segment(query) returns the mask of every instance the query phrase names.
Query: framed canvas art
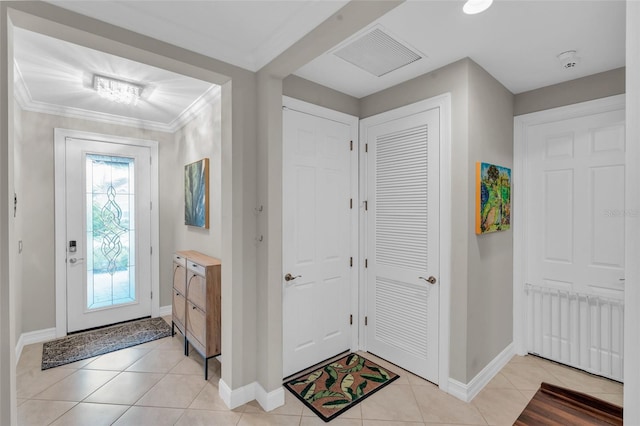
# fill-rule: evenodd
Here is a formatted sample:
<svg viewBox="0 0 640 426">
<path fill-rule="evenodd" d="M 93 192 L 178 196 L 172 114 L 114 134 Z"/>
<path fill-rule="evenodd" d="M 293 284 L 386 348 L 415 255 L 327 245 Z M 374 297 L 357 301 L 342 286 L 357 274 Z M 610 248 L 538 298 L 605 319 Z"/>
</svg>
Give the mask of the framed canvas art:
<svg viewBox="0 0 640 426">
<path fill-rule="evenodd" d="M 493 232 L 506 230 L 510 228 L 511 188 L 511 169 L 487 163 L 476 162 L 476 235 L 484 234 Z"/>
<path fill-rule="evenodd" d="M 209 159 L 205 158 L 185 166 L 184 188 L 185 194 L 185 225 L 209 229 Z"/>
</svg>

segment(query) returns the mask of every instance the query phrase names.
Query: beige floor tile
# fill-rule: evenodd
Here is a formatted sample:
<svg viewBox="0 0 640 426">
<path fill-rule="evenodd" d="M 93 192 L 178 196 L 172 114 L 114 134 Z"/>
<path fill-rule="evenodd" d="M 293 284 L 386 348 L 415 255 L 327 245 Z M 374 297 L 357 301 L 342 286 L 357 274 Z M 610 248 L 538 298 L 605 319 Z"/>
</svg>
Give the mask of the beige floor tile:
<svg viewBox="0 0 640 426">
<path fill-rule="evenodd" d="M 509 426 L 513 424 L 529 401 L 516 389 L 507 389 L 495 388 L 493 389 L 484 389 L 473 399 L 472 404 L 476 406 L 488 424 L 498 426 L 506 425 Z"/>
<path fill-rule="evenodd" d="M 623 394 L 621 393 L 609 394 L 611 393 L 597 393 L 585 392 L 588 394 L 595 397 L 605 401 L 621 407 L 623 406 Z"/>
<path fill-rule="evenodd" d="M 344 419 L 353 419 L 362 420 L 362 411 L 361 402 L 340 414 L 339 418 Z M 318 416 L 307 407 L 305 406 L 303 409 L 302 417 L 316 417 Z"/>
<path fill-rule="evenodd" d="M 305 405 L 301 402 L 294 396 L 289 391 L 285 390 L 285 403 L 284 405 L 273 410 L 267 413 L 273 415 L 294 415 L 301 416 Z M 264 411 L 257 401 L 253 400 L 246 405 L 245 413 L 264 413 Z"/>
<path fill-rule="evenodd" d="M 517 390 L 535 390 L 539 389 L 541 383 L 545 382 L 562 386 L 562 383 L 553 375 L 535 361 L 535 363 L 527 362 L 518 363 L 510 362 L 500 371 L 514 386 Z"/>
<path fill-rule="evenodd" d="M 81 401 L 116 376 L 119 372 L 106 371 L 78 370 L 33 397 L 35 399 L 40 399 L 66 401 Z"/>
<path fill-rule="evenodd" d="M 242 414 L 233 412 L 210 411 L 206 410 L 195 410 L 187 409 L 176 424 L 176 426 L 232 426 L 237 425 Z"/>
<path fill-rule="evenodd" d="M 491 389 L 497 388 L 502 389 L 515 389 L 515 387 L 503 374 L 499 372 L 499 373 L 495 375 L 493 379 L 485 387 Z"/>
<path fill-rule="evenodd" d="M 16 369 L 18 373 L 32 368 L 41 366 L 42 357 L 42 353 L 43 343 L 38 343 L 25 346 L 24 347 L 21 353 Z"/>
<path fill-rule="evenodd" d="M 549 363 L 545 368 L 561 382 L 560 386 L 562 386 L 583 392 L 612 393 L 623 393 L 623 385 L 618 382 L 597 376 L 568 367 L 553 363 Z"/>
<path fill-rule="evenodd" d="M 229 411 L 229 409 L 219 395 L 219 389 L 217 385 L 210 382 L 207 382 L 204 387 L 189 407 L 191 409 L 200 409 L 220 411 Z M 246 406 L 244 405 L 231 411 L 242 413 L 244 411 Z"/>
<path fill-rule="evenodd" d="M 178 333 L 174 337 L 170 337 L 159 340 L 159 344 L 152 349 L 156 350 L 179 350 L 184 352 L 184 340 L 183 336 Z"/>
<path fill-rule="evenodd" d="M 110 425 L 124 413 L 128 408 L 128 406 L 118 405 L 80 403 L 74 407 L 52 424 L 52 426 L 104 426 Z"/>
<path fill-rule="evenodd" d="M 165 338 L 153 340 L 139 345 L 134 346 L 137 348 L 152 349 L 153 349 L 163 344 L 169 340 L 170 339 L 172 339 L 172 337 L 165 337 Z M 176 333 L 175 339 L 180 334 L 178 333 Z"/>
<path fill-rule="evenodd" d="M 71 374 L 73 374 L 75 370 L 54 368 L 42 371 L 40 367 L 37 367 L 24 371 L 17 375 L 16 382 L 17 394 L 17 398 L 28 399 L 41 392 L 47 388 L 63 379 Z"/>
<path fill-rule="evenodd" d="M 97 359 L 97 357 L 91 357 L 93 358 L 89 358 L 70 363 L 61 365 L 55 368 L 79 369 L 84 368 L 84 367 Z"/>
<path fill-rule="evenodd" d="M 94 360 L 83 367 L 84 369 L 107 370 L 121 371 L 126 369 L 143 356 L 147 354 L 151 349 L 128 348 L 116 351 L 98 357 Z"/>
<path fill-rule="evenodd" d="M 435 388 L 424 386 L 414 386 L 413 389 L 418 405 L 419 406 L 425 423 L 447 423 L 471 425 L 487 425 L 483 417 L 475 406 L 464 402 Z"/>
<path fill-rule="evenodd" d="M 162 379 L 141 398 L 137 401 L 135 405 L 140 406 L 149 406 L 175 408 L 185 408 L 189 407 L 207 383 L 203 378 L 193 375 L 174 375 L 168 374 Z"/>
<path fill-rule="evenodd" d="M 397 421 L 375 420 L 363 420 L 363 426 L 422 426 L 425 424 L 421 422 L 405 422 Z"/>
<path fill-rule="evenodd" d="M 243 413 L 237 426 L 298 426 L 301 420 L 301 416 L 276 415 L 260 413 Z"/>
<path fill-rule="evenodd" d="M 198 360 L 194 357 L 189 356 L 187 357 L 185 356 L 178 364 L 169 371 L 170 374 L 195 374 L 204 377 L 204 365 L 202 361 L 198 362 Z M 212 364 L 214 363 L 210 361 L 209 366 L 209 373 L 210 375 L 215 368 Z M 200 360 L 203 359 L 199 356 Z"/>
<path fill-rule="evenodd" d="M 152 350 L 126 369 L 126 371 L 145 372 L 166 373 L 175 367 L 180 361 L 184 359 L 184 355 L 182 351 L 176 350 Z"/>
<path fill-rule="evenodd" d="M 358 405 L 361 405 L 363 419 L 382 420 L 391 420 L 411 422 L 423 422 L 422 416 L 411 386 L 407 385 L 399 385 L 391 384 L 380 390 L 363 401 Z"/>
<path fill-rule="evenodd" d="M 74 407 L 76 404 L 75 402 L 59 401 L 28 400 L 19 406 L 17 415 L 18 421 L 18 425 L 23 426 L 38 426 L 47 425 L 55 420 Z"/>
<path fill-rule="evenodd" d="M 26 399 L 17 399 L 17 405 L 18 407 L 25 403 L 28 400 Z"/>
<path fill-rule="evenodd" d="M 135 406 L 128 409 L 114 424 L 114 426 L 171 426 L 175 424 L 185 411 L 182 409 L 162 408 L 154 407 L 135 407 Z"/>
<path fill-rule="evenodd" d="M 164 377 L 164 374 L 160 373 L 121 372 L 110 381 L 86 398 L 84 402 L 132 405 L 139 399 Z"/>
<path fill-rule="evenodd" d="M 341 415 L 331 421 L 330 424 L 332 426 L 362 426 L 362 419 L 355 419 L 343 418 Z M 300 426 L 322 426 L 327 424 L 323 420 L 316 416 L 312 417 L 302 417 L 300 424 Z"/>
<path fill-rule="evenodd" d="M 527 401 L 529 401 L 533 398 L 537 391 L 538 390 L 519 390 L 522 395 L 524 396 Z"/>
</svg>

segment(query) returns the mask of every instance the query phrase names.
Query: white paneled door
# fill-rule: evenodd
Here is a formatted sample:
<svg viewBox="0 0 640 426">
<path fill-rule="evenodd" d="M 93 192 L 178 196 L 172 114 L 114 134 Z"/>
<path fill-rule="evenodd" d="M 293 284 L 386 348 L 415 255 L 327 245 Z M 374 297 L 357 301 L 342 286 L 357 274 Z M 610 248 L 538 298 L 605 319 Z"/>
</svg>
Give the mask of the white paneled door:
<svg viewBox="0 0 640 426">
<path fill-rule="evenodd" d="M 625 139 L 624 110 L 617 110 L 530 126 L 527 130 L 525 151 L 526 159 L 526 267 L 528 334 L 527 349 L 531 352 L 595 373 L 621 380 L 622 374 L 625 231 L 625 218 L 630 212 L 625 209 Z"/>
<path fill-rule="evenodd" d="M 352 189 L 357 187 L 354 174 L 357 163 L 356 150 L 351 151 L 354 125 L 286 108 L 284 112 L 283 157 L 283 270 L 286 275 L 283 280 L 283 372 L 285 377 L 351 348 L 351 327 L 350 320 L 354 285 L 352 262 L 356 247 L 353 243 L 355 208 L 352 204 Z"/>
<path fill-rule="evenodd" d="M 151 225 L 150 148 L 67 137 L 65 141 L 66 198 L 65 202 L 66 224 L 67 331 L 71 332 L 110 324 L 151 315 Z"/>
<path fill-rule="evenodd" d="M 438 383 L 439 283 L 439 148 L 440 141 L 439 122 L 439 107 L 405 117 L 386 120 L 384 114 L 363 121 L 366 147 L 366 273 L 366 346 L 367 350 L 437 384 Z"/>
</svg>

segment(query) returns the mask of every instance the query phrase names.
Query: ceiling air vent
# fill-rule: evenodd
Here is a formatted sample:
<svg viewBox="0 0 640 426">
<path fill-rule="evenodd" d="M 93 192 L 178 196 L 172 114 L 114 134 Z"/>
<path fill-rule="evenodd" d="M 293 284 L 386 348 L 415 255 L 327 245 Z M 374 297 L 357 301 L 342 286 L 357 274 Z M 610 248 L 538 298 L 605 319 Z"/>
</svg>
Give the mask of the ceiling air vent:
<svg viewBox="0 0 640 426">
<path fill-rule="evenodd" d="M 362 36 L 335 50 L 333 54 L 350 63 L 374 75 L 379 77 L 412 63 L 422 58 L 424 56 L 393 38 L 379 27 L 377 27 Z"/>
</svg>

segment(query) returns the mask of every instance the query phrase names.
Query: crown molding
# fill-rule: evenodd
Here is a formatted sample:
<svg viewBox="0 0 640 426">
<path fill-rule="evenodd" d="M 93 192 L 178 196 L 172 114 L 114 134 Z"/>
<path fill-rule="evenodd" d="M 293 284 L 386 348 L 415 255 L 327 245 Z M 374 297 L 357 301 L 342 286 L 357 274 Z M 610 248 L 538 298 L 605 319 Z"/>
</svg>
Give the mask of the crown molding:
<svg viewBox="0 0 640 426">
<path fill-rule="evenodd" d="M 205 108 L 219 99 L 221 92 L 221 86 L 213 85 L 202 95 L 184 110 L 181 114 L 168 124 L 160 122 L 145 120 L 77 108 L 62 106 L 33 100 L 30 92 L 24 80 L 17 63 L 14 62 L 14 96 L 21 109 L 27 111 L 61 116 L 69 118 L 87 120 L 104 123 L 138 128 L 169 133 L 174 133 L 200 114 Z"/>
</svg>

